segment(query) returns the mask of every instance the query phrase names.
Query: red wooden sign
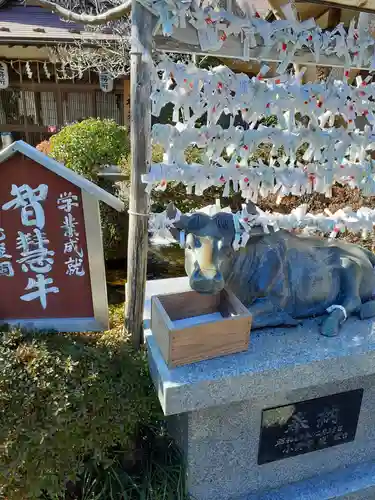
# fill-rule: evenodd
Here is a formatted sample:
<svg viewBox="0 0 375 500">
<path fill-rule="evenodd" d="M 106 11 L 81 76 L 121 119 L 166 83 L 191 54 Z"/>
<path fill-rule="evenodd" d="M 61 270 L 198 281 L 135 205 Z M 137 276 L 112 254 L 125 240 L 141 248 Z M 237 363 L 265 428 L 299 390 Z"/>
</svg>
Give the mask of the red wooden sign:
<svg viewBox="0 0 375 500">
<path fill-rule="evenodd" d="M 32 160 L 17 154 L 2 162 L 0 169 L 0 320 L 47 318 L 88 318 L 94 316 L 87 243 L 81 189 L 77 186 Z"/>
</svg>

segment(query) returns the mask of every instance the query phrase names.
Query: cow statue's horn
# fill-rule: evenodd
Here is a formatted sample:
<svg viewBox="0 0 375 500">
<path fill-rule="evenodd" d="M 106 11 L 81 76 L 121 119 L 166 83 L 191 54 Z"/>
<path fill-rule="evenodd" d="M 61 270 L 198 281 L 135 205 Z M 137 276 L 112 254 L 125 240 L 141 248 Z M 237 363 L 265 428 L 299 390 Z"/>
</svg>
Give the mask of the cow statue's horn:
<svg viewBox="0 0 375 500">
<path fill-rule="evenodd" d="M 258 215 L 258 212 L 256 206 L 253 202 L 249 201 L 248 201 L 246 205 L 246 210 L 249 215 Z"/>
<path fill-rule="evenodd" d="M 173 203 L 169 203 L 167 207 L 166 214 L 167 218 L 173 220 L 175 219 L 177 214 L 177 210 Z"/>
</svg>

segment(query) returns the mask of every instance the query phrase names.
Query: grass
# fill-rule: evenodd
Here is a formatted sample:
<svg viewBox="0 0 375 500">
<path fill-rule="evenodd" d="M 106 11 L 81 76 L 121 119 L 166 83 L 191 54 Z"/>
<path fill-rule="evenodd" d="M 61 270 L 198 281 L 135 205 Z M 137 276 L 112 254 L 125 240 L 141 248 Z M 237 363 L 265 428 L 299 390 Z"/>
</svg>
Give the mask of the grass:
<svg viewBox="0 0 375 500">
<path fill-rule="evenodd" d="M 187 499 L 185 491 L 184 469 L 181 455 L 173 441 L 167 434 L 164 421 L 161 420 L 152 427 L 142 429 L 135 447 L 135 461 L 131 464 L 125 463 L 121 450 L 115 451 L 113 463 L 107 467 L 97 464 L 92 461 L 88 462 L 79 482 L 73 486 L 67 496 L 65 500 L 183 500 Z M 123 329 L 123 304 L 110 305 L 110 329 L 108 335 L 117 335 Z M 125 342 L 131 339 L 125 337 Z"/>
<path fill-rule="evenodd" d="M 140 463 L 132 471 L 128 471 L 123 467 L 120 456 L 110 467 L 105 469 L 94 464 L 89 464 L 82 477 L 80 500 L 182 500 L 186 498 L 184 491 L 184 478 L 181 458 L 179 453 L 169 437 L 160 432 L 161 428 L 156 429 L 147 429 L 143 437 L 148 449 Z"/>
</svg>

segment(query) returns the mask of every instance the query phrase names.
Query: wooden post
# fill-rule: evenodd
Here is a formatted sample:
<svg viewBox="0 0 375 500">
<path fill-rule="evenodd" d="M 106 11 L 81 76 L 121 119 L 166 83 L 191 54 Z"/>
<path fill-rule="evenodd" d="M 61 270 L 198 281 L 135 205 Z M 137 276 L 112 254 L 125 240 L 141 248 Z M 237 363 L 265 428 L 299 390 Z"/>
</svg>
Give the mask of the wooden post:
<svg viewBox="0 0 375 500">
<path fill-rule="evenodd" d="M 130 79 L 124 79 L 123 82 L 123 93 L 124 113 L 124 125 L 128 128 L 129 128 L 130 122 Z"/>
<path fill-rule="evenodd" d="M 131 148 L 131 178 L 130 197 L 128 250 L 126 300 L 125 307 L 125 327 L 130 334 L 135 348 L 139 348 L 142 338 L 143 314 L 145 291 L 147 258 L 149 198 L 145 191 L 145 186 L 141 181 L 141 175 L 149 170 L 151 159 L 151 105 L 150 96 L 151 92 L 152 34 L 153 23 L 152 14 L 136 1 L 132 0 L 132 6 L 131 19 L 132 23 L 131 64 L 131 98 L 130 102 L 131 114 L 130 130 Z"/>
</svg>

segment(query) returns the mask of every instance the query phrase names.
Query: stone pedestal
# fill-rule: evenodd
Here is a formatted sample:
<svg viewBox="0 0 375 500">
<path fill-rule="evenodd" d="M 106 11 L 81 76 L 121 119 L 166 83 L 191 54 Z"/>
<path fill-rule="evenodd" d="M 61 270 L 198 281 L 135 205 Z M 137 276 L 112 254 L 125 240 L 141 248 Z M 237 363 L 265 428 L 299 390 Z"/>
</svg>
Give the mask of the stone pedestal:
<svg viewBox="0 0 375 500">
<path fill-rule="evenodd" d="M 251 333 L 249 350 L 244 353 L 222 357 L 169 370 L 149 329 L 150 295 L 184 291 L 189 289 L 187 277 L 149 282 L 146 289 L 145 323 L 151 373 L 165 415 L 169 416 L 170 429 L 183 451 L 187 467 L 187 480 L 189 492 L 195 500 L 292 500 L 297 499 L 326 500 L 335 498 L 375 500 L 375 321 L 361 321 L 351 318 L 344 325 L 338 338 L 326 338 L 319 335 L 318 320 L 307 320 L 301 327 L 290 329 L 267 329 Z"/>
</svg>

